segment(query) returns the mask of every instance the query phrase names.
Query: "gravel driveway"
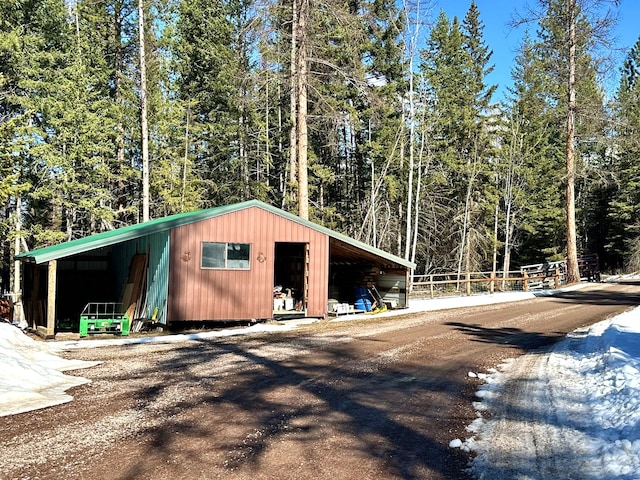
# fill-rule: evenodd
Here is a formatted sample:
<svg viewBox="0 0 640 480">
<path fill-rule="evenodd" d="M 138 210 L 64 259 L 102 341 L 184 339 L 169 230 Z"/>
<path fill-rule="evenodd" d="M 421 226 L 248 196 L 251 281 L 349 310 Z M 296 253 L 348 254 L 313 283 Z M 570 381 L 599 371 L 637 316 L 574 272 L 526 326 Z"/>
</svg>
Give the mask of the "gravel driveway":
<svg viewBox="0 0 640 480">
<path fill-rule="evenodd" d="M 472 404 L 479 380 L 467 372 L 484 372 L 508 358 L 550 345 L 570 331 L 621 312 L 640 303 L 637 285 L 601 285 L 561 295 L 519 302 L 387 318 L 371 317 L 361 321 L 335 323 L 321 322 L 291 332 L 165 344 L 144 344 L 76 350 L 63 354 L 71 358 L 102 361 L 101 365 L 77 372 L 93 383 L 73 389 L 74 402 L 33 412 L 0 418 L 0 479 L 10 479 L 372 479 L 467 479 L 467 453 L 447 447 L 451 439 L 468 437 L 465 427 L 477 416 Z"/>
</svg>

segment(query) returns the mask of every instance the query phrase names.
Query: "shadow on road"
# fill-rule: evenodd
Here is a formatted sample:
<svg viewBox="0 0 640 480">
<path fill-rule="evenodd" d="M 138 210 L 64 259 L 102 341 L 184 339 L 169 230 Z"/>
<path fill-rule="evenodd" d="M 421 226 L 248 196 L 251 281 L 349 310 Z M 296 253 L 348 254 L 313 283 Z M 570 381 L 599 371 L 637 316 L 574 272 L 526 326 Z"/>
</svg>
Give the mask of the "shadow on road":
<svg viewBox="0 0 640 480">
<path fill-rule="evenodd" d="M 504 327 L 498 328 L 486 327 L 481 325 L 458 322 L 447 322 L 446 324 L 463 333 L 474 337 L 474 341 L 486 343 L 499 344 L 508 345 L 518 347 L 526 351 L 536 350 L 556 343 L 567 335 L 565 332 L 555 332 L 548 334 L 536 332 L 529 332 L 516 328 Z"/>
<path fill-rule="evenodd" d="M 149 478 L 150 474 L 162 472 L 162 477 L 247 479 L 288 478 L 448 479 L 467 480 L 471 478 L 465 471 L 469 457 L 462 450 L 447 448 L 455 434 L 447 429 L 457 415 L 456 404 L 470 388 L 463 375 L 451 375 L 473 367 L 462 364 L 452 365 L 453 360 L 436 362 L 438 343 L 430 337 L 391 344 L 396 338 L 381 336 L 351 342 L 341 337 L 293 334 L 250 338 L 245 340 L 204 340 L 167 349 L 153 367 L 139 372 L 132 379 L 129 371 L 116 372 L 112 380 L 138 385 L 131 405 L 155 421 L 137 436 L 142 449 L 120 478 Z M 565 332 L 531 332 L 504 326 L 491 328 L 474 319 L 474 323 L 450 322 L 438 334 L 448 342 L 471 341 L 511 346 L 530 351 L 549 346 L 565 336 Z M 593 290 L 560 293 L 550 301 L 599 305 L 635 305 L 640 303 L 640 294 Z M 397 361 L 394 348 L 418 348 L 414 363 Z M 143 347 L 129 346 L 130 355 L 146 351 Z"/>
<path fill-rule="evenodd" d="M 599 305 L 624 305 L 633 306 L 640 305 L 640 292 L 633 293 L 629 292 L 615 292 L 604 290 L 586 290 L 582 291 L 578 290 L 555 293 L 551 298 L 559 302 L 566 303 L 573 303 Z"/>
<path fill-rule="evenodd" d="M 309 362 L 305 354 L 280 357 L 277 352 L 279 343 L 270 339 L 257 346 L 256 341 L 242 342 L 208 341 L 174 350 L 150 375 L 153 384 L 136 392 L 136 401 L 139 409 L 148 409 L 162 400 L 165 389 L 182 388 L 185 392 L 185 400 L 165 407 L 166 421 L 146 432 L 151 438 L 149 451 L 140 456 L 141 462 L 132 466 L 123 478 L 133 478 L 149 469 L 145 462 L 157 462 L 183 448 L 185 438 L 205 442 L 218 428 L 223 435 L 212 440 L 210 446 L 217 463 L 214 468 L 245 479 L 259 468 L 264 479 L 266 458 L 274 448 L 280 453 L 284 441 L 290 448 L 283 451 L 282 465 L 314 456 L 318 466 L 343 461 L 352 464 L 334 470 L 341 479 L 344 469 L 377 466 L 378 474 L 368 469 L 365 478 L 391 478 L 412 479 L 425 478 L 425 472 L 437 472 L 438 478 L 471 479 L 464 471 L 469 460 L 466 454 L 432 438 L 426 433 L 434 430 L 426 401 L 435 391 L 456 392 L 465 387 L 425 367 L 410 372 L 399 370 L 392 363 L 371 363 L 370 358 L 351 355 L 343 343 L 322 348 L 322 361 Z M 206 364 L 214 365 L 219 362 L 231 362 L 240 367 L 228 377 L 207 373 Z M 270 478 L 297 478 L 293 471 L 284 472 L 276 470 Z M 307 478 L 328 478 L 326 472 L 300 471 Z M 202 419 L 195 424 L 184 419 L 192 416 L 190 411 Z M 269 356 L 257 353 L 267 343 L 271 352 Z M 187 394 L 191 388 L 198 393 L 194 396 Z M 193 458 L 193 462 L 202 462 L 202 458 Z"/>
</svg>

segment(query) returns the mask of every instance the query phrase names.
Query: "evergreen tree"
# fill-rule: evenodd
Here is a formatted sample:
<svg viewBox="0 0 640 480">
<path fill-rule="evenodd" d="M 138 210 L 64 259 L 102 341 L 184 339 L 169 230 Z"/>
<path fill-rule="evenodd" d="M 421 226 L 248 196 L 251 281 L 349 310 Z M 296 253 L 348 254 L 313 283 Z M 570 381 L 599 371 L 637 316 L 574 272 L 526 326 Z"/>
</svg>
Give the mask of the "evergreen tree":
<svg viewBox="0 0 640 480">
<path fill-rule="evenodd" d="M 76 4 L 73 9 L 60 13 L 56 48 L 33 58 L 29 66 L 29 77 L 22 83 L 31 94 L 25 103 L 31 111 L 39 112 L 38 121 L 34 123 L 34 133 L 40 140 L 29 149 L 33 157 L 32 174 L 39 178 L 38 183 L 34 182 L 33 201 L 50 213 L 48 228 L 41 232 L 41 241 L 47 242 L 48 234 L 58 239 L 62 234 L 68 239 L 111 228 L 115 219 L 114 202 L 111 188 L 116 181 L 113 155 L 118 114 L 110 94 L 109 79 L 112 72 L 106 62 L 104 39 L 99 36 L 101 30 L 93 28 L 98 18 Z"/>
<path fill-rule="evenodd" d="M 334 201 L 329 195 L 324 204 L 335 206 L 333 210 L 343 211 L 344 223 L 341 227 L 348 233 L 374 245 L 392 251 L 396 250 L 401 222 L 397 212 L 406 201 L 399 186 L 406 177 L 405 166 L 401 165 L 398 139 L 403 134 L 402 115 L 403 103 L 401 99 L 407 95 L 408 83 L 406 77 L 407 63 L 401 37 L 404 33 L 405 23 L 404 14 L 393 3 L 385 0 L 377 0 L 362 3 L 356 31 L 350 35 L 363 35 L 360 42 L 357 37 L 350 42 L 361 45 L 360 50 L 347 54 L 356 56 L 358 63 L 345 64 L 345 71 L 351 71 L 351 79 L 340 89 L 345 93 L 340 110 L 346 111 L 340 144 L 344 145 L 339 154 L 344 169 L 342 175 L 338 167 L 334 171 L 334 177 L 339 179 L 340 188 Z M 343 209 L 348 205 L 360 205 L 358 209 Z M 349 36 L 344 41 L 349 43 Z"/>
<path fill-rule="evenodd" d="M 145 31 L 147 78 L 147 91 L 150 131 L 150 171 L 151 215 L 156 218 L 200 208 L 203 194 L 199 183 L 193 174 L 194 166 L 192 151 L 192 141 L 193 118 L 189 103 L 178 98 L 179 80 L 174 73 L 178 66 L 173 54 L 178 44 L 176 37 L 176 20 L 177 2 L 162 3 L 157 2 L 149 5 Z M 161 25 L 161 29 L 154 28 L 155 23 Z"/>
<path fill-rule="evenodd" d="M 493 222 L 492 214 L 496 200 L 487 187 L 492 184 L 491 161 L 494 154 L 492 144 L 494 133 L 490 100 L 495 87 L 486 87 L 484 78 L 491 70 L 489 63 L 491 54 L 482 40 L 482 26 L 477 8 L 473 2 L 461 26 L 455 17 L 451 23 L 442 11 L 431 32 L 426 49 L 422 53 L 423 62 L 421 68 L 425 78 L 425 95 L 433 105 L 435 122 L 432 143 L 435 157 L 439 159 L 445 184 L 441 185 L 440 197 L 447 199 L 452 221 L 444 238 L 458 240 L 443 247 L 444 251 L 455 252 L 455 257 L 449 257 L 447 263 L 459 271 L 479 268 L 487 263 L 492 246 L 483 240 L 492 237 L 486 231 Z"/>
<path fill-rule="evenodd" d="M 617 177 L 616 188 L 610 191 L 610 196 L 608 218 L 610 222 L 607 249 L 612 257 L 610 261 L 612 268 L 619 269 L 628 266 L 632 269 L 638 269 L 639 235 L 638 230 L 640 215 L 640 161 L 640 143 L 638 135 L 640 130 L 640 38 L 628 53 L 622 68 L 622 73 L 616 97 L 616 114 L 617 122 L 615 148 L 616 153 L 613 167 Z"/>
<path fill-rule="evenodd" d="M 240 181 L 240 163 L 234 146 L 237 139 L 238 112 L 236 107 L 237 93 L 234 82 L 239 68 L 234 51 L 235 42 L 233 25 L 231 21 L 232 5 L 228 2 L 218 0 L 212 1 L 180 1 L 178 8 L 177 36 L 179 40 L 176 46 L 176 72 L 178 76 L 179 99 L 189 106 L 190 118 L 190 142 L 194 168 L 193 173 L 204 194 L 204 206 L 210 206 L 242 200 L 242 188 L 238 188 Z"/>
<path fill-rule="evenodd" d="M 310 218 L 322 218 L 340 225 L 339 229 L 360 224 L 359 217 L 346 206 L 361 204 L 370 169 L 365 168 L 365 157 L 360 153 L 359 136 L 364 123 L 361 113 L 370 100 L 372 92 L 366 80 L 366 74 L 363 62 L 367 39 L 364 21 L 369 15 L 366 5 L 357 3 L 347 4 L 331 1 L 331 11 L 312 5 L 308 27 L 308 48 L 313 54 L 309 62 L 308 89 L 308 120 L 309 150 L 308 161 L 311 172 L 318 171 L 323 167 L 330 169 L 319 177 L 311 175 L 309 179 L 309 194 L 311 205 L 323 205 L 322 211 L 317 213 L 311 207 Z M 334 184 L 319 184 L 317 180 L 335 178 Z M 334 211 L 342 211 L 343 218 L 331 218 Z M 324 198 L 317 197 L 322 192 Z"/>
<path fill-rule="evenodd" d="M 407 12 L 399 11 L 393 2 L 386 0 L 375 0 L 365 4 L 366 41 L 362 59 L 366 70 L 364 75 L 368 85 L 366 96 L 357 96 L 355 104 L 359 112 L 359 127 L 356 132 L 356 154 L 360 168 L 359 176 L 362 180 L 360 198 L 362 216 L 349 218 L 350 223 L 361 226 L 360 231 L 352 233 L 375 246 L 400 253 L 399 241 L 402 224 L 399 212 L 406 208 L 406 197 L 400 187 L 406 177 L 405 166 L 401 164 L 398 138 L 404 133 L 402 100 L 408 90 L 407 71 L 410 63 L 407 57 L 413 54 L 407 46 L 403 46 L 401 36 L 405 35 L 408 27 Z"/>
<path fill-rule="evenodd" d="M 573 244 L 582 251 L 592 249 L 594 241 L 589 237 L 598 229 L 591 227 L 591 222 L 596 219 L 589 216 L 588 209 L 593 207 L 602 186 L 600 174 L 607 163 L 606 152 L 606 117 L 602 90 L 598 83 L 598 62 L 594 54 L 594 46 L 599 38 L 606 36 L 607 23 L 588 17 L 583 2 L 578 2 L 570 15 L 567 2 L 556 0 L 542 1 L 537 36 L 526 49 L 529 57 L 523 67 L 532 71 L 524 77 L 524 89 L 517 92 L 518 109 L 526 108 L 527 113 L 521 117 L 529 121 L 536 119 L 532 126 L 533 132 L 545 130 L 547 140 L 540 144 L 547 155 L 538 158 L 538 163 L 530 170 L 533 174 L 531 188 L 538 196 L 541 207 L 536 206 L 528 207 L 522 231 L 522 241 L 518 254 L 523 262 L 538 262 L 542 256 L 550 261 L 566 258 L 568 244 Z M 567 200 L 576 201 L 577 237 L 575 241 L 566 238 L 570 214 Z M 569 46 L 575 44 L 574 76 L 575 102 L 569 105 Z M 558 226 L 561 216 L 559 206 L 567 210 L 562 230 Z M 571 115 L 571 142 L 567 142 L 567 119 Z M 567 163 L 569 143 L 576 162 Z M 576 38 L 572 41 L 569 36 L 574 29 Z M 527 86 L 527 78 L 535 81 Z M 573 188 L 568 187 L 573 177 Z M 555 194 L 560 200 L 553 199 Z"/>
<path fill-rule="evenodd" d="M 28 124 L 28 118 L 25 110 L 21 104 L 21 95 L 18 90 L 18 83 L 21 78 L 25 44 L 36 41 L 38 28 L 24 20 L 29 14 L 27 5 L 17 5 L 11 2 L 0 2 L 0 240 L 0 290 L 8 290 L 12 251 L 12 242 L 16 227 L 20 221 L 16 198 L 29 188 L 24 172 L 28 159 L 25 142 L 22 133 Z"/>
<path fill-rule="evenodd" d="M 373 242 L 371 198 L 371 170 L 380 172 L 393 183 L 387 163 L 396 143 L 401 114 L 402 51 L 400 33 L 403 27 L 401 16 L 396 7 L 387 1 L 345 3 L 336 2 L 311 3 L 307 25 L 308 49 L 313 53 L 308 59 L 307 111 L 310 217 L 326 225 Z M 288 21 L 292 14 L 290 6 L 278 3 L 270 10 L 273 16 L 268 22 L 276 32 L 268 37 L 265 50 L 274 74 L 269 77 L 276 83 L 269 91 L 281 93 L 275 111 L 281 117 L 270 117 L 270 124 L 278 126 L 278 140 L 282 146 L 274 166 L 280 177 L 282 204 L 288 209 L 294 205 L 292 192 L 297 190 L 297 175 L 291 175 L 292 161 L 285 161 L 283 153 L 292 147 L 291 138 L 282 134 L 285 128 L 291 128 L 292 123 L 280 120 L 289 117 L 291 102 L 296 102 L 297 94 L 291 95 L 290 71 L 291 25 Z M 386 180 L 374 187 L 379 202 L 386 203 Z M 395 231 L 388 230 L 384 241 L 391 245 L 396 239 Z M 369 233 L 360 232 L 362 225 Z"/>
<path fill-rule="evenodd" d="M 560 260 L 564 242 L 563 195 L 562 189 L 563 169 L 562 121 L 556 111 L 555 84 L 545 68 L 536 43 L 527 35 L 524 40 L 513 71 L 514 83 L 511 102 L 509 108 L 508 139 L 504 142 L 505 146 L 511 145 L 511 139 L 517 137 L 518 152 L 507 152 L 519 156 L 524 189 L 529 200 L 523 203 L 521 217 L 512 219 L 511 224 L 514 228 L 512 245 L 516 247 L 514 262 L 518 264 L 538 263 L 542 260 Z"/>
</svg>

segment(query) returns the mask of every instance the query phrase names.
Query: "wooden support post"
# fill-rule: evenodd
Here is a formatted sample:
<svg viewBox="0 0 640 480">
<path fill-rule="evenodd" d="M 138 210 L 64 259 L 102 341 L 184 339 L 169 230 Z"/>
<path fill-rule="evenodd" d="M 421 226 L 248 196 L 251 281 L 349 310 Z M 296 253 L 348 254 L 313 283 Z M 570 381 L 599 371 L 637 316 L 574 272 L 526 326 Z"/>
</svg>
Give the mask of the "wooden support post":
<svg viewBox="0 0 640 480">
<path fill-rule="evenodd" d="M 404 306 L 405 308 L 409 306 L 409 300 L 410 294 L 413 289 L 413 284 L 412 280 L 413 278 L 409 269 L 405 269 L 405 291 L 404 300 L 403 298 L 404 305 L 398 305 L 400 306 Z M 400 296 L 399 295 L 399 300 L 400 300 Z M 398 302 L 401 303 L 400 301 Z"/>
<path fill-rule="evenodd" d="M 470 296 L 471 294 L 471 285 L 470 276 L 470 272 L 466 272 L 466 292 L 467 296 Z"/>
<path fill-rule="evenodd" d="M 33 273 L 32 277 L 32 281 L 30 301 L 30 321 L 32 330 L 37 330 L 37 327 L 40 323 L 41 319 L 39 316 L 39 305 L 40 283 L 40 270 L 39 265 L 35 264 L 28 264 L 30 269 Z"/>
<path fill-rule="evenodd" d="M 492 294 L 495 292 L 495 272 L 492 272 L 490 277 L 491 279 L 489 287 L 489 291 L 491 295 Z"/>
<path fill-rule="evenodd" d="M 433 279 L 433 275 L 431 275 L 429 276 L 430 280 L 430 295 L 433 300 L 434 297 L 434 288 Z"/>
<path fill-rule="evenodd" d="M 38 327 L 38 333 L 45 338 L 52 338 L 55 334 L 56 295 L 57 260 L 51 260 L 48 264 L 48 276 L 46 322 L 47 320 L 46 327 Z"/>
<path fill-rule="evenodd" d="M 528 279 L 528 275 L 526 271 L 526 269 L 523 273 L 523 287 L 525 292 L 528 292 L 529 290 Z"/>
<path fill-rule="evenodd" d="M 554 288 L 557 289 L 559 288 L 559 284 L 560 278 L 559 268 L 556 267 L 554 277 Z"/>
</svg>

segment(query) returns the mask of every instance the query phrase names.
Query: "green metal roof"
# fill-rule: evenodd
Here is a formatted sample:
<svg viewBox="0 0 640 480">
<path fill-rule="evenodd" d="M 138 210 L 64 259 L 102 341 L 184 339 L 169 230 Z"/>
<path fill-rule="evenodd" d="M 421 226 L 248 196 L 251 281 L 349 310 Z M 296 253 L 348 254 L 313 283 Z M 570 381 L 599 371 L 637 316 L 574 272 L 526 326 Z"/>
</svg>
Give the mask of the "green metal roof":
<svg viewBox="0 0 640 480">
<path fill-rule="evenodd" d="M 335 239 L 385 259 L 409 268 L 415 268 L 415 264 L 339 233 L 257 200 L 251 200 L 244 202 L 197 211 L 177 214 L 101 233 L 32 251 L 19 254 L 16 259 L 39 264 L 127 241 L 148 235 L 245 209 L 253 207 L 257 207 L 323 233 Z"/>
</svg>

